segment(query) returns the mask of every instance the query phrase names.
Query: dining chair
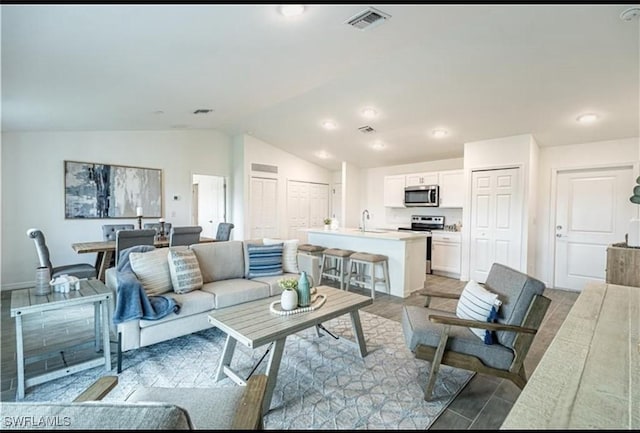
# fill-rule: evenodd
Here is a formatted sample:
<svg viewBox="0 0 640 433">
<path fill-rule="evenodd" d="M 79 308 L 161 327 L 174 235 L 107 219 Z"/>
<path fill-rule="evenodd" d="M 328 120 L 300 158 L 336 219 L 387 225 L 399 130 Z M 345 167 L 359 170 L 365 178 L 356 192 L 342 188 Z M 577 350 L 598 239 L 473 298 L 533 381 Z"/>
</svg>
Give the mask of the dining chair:
<svg viewBox="0 0 640 433">
<path fill-rule="evenodd" d="M 135 229 L 134 224 L 106 224 L 102 226 L 103 236 L 103 240 L 108 241 L 116 241 L 116 232 L 119 230 L 131 230 Z"/>
<path fill-rule="evenodd" d="M 202 231 L 202 226 L 184 226 L 182 227 L 173 227 L 170 233 L 169 246 L 171 247 L 175 246 L 190 245 L 194 244 L 199 243 L 200 239 L 200 234 Z"/>
<path fill-rule="evenodd" d="M 160 236 L 161 224 L 159 223 L 145 223 L 143 226 L 144 229 L 152 229 L 156 230 L 156 234 Z M 170 232 L 172 227 L 172 223 L 166 223 L 165 221 L 164 226 L 164 236 L 168 236 Z"/>
<path fill-rule="evenodd" d="M 231 231 L 234 227 L 234 225 L 235 224 L 231 223 L 222 222 L 218 224 L 216 238 L 217 241 L 227 241 L 230 239 L 230 235 Z"/>
<path fill-rule="evenodd" d="M 95 267 L 86 263 L 78 263 L 54 267 L 51 262 L 50 255 L 43 232 L 40 229 L 32 228 L 27 231 L 27 236 L 34 240 L 39 261 L 39 266 L 48 268 L 52 279 L 62 275 L 70 275 L 82 279 L 97 278 L 97 271 Z"/>
<path fill-rule="evenodd" d="M 135 229 L 133 230 L 121 230 L 116 232 L 116 246 L 115 255 L 116 259 L 115 263 L 117 267 L 121 251 L 133 246 L 144 245 L 149 245 L 154 246 L 154 242 L 156 233 L 155 229 Z"/>
</svg>

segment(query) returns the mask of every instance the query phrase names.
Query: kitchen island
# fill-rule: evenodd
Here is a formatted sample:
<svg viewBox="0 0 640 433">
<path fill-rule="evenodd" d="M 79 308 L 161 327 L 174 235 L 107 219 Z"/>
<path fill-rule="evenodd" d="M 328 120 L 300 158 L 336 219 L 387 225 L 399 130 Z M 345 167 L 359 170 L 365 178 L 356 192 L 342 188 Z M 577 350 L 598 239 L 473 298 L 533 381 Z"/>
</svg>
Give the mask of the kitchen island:
<svg viewBox="0 0 640 433">
<path fill-rule="evenodd" d="M 389 274 L 391 295 L 403 298 L 407 297 L 413 292 L 424 288 L 426 269 L 426 241 L 429 233 L 404 232 L 392 230 L 368 230 L 364 231 L 354 228 L 341 228 L 334 230 L 321 229 L 306 229 L 307 237 L 309 243 L 329 248 L 349 249 L 358 252 L 363 252 L 386 255 L 389 259 Z M 379 282 L 376 286 L 376 292 L 386 292 L 385 286 Z"/>
</svg>

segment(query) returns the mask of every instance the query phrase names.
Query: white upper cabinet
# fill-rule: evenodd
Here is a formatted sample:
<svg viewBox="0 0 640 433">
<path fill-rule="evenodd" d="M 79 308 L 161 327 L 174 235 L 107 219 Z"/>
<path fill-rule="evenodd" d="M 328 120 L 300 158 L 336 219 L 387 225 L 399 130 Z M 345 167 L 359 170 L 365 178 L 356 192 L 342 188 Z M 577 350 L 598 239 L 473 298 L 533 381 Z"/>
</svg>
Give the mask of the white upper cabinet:
<svg viewBox="0 0 640 433">
<path fill-rule="evenodd" d="M 384 176 L 384 207 L 404 207 L 404 197 L 405 179 L 405 175 L 396 175 L 392 176 Z"/>
<path fill-rule="evenodd" d="M 432 185 L 438 185 L 438 172 L 426 172 L 424 173 L 415 173 L 406 175 L 406 186 Z"/>
<path fill-rule="evenodd" d="M 448 208 L 462 208 L 464 200 L 464 170 L 451 170 L 447 171 L 443 171 L 439 172 L 439 194 L 440 202 L 438 206 Z"/>
</svg>

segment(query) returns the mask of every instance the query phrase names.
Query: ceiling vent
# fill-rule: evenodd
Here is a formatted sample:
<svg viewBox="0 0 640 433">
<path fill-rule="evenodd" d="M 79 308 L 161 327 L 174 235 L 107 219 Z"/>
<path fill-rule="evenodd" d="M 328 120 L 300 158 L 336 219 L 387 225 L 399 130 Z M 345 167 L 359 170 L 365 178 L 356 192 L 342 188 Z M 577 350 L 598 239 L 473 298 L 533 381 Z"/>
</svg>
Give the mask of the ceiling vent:
<svg viewBox="0 0 640 433">
<path fill-rule="evenodd" d="M 195 114 L 205 114 L 209 113 L 213 111 L 212 109 L 197 109 L 192 113 Z"/>
<path fill-rule="evenodd" d="M 368 126 L 363 126 L 357 129 L 363 133 L 367 134 L 375 132 L 375 131 L 372 127 L 367 125 Z"/>
<path fill-rule="evenodd" d="M 348 19 L 345 23 L 361 30 L 364 31 L 381 24 L 392 16 L 372 7 L 370 7 L 365 10 Z"/>
</svg>

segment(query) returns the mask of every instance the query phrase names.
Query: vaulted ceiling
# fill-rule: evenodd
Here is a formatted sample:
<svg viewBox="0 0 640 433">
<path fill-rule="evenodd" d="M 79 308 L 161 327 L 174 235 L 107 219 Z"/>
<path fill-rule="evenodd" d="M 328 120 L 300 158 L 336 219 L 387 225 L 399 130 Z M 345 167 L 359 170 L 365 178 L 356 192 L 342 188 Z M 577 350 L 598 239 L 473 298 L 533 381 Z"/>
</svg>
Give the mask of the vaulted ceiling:
<svg viewBox="0 0 640 433">
<path fill-rule="evenodd" d="M 635 5 L 420 5 L 374 4 L 375 8 L 391 17 L 364 31 L 344 23 L 369 5 L 306 5 L 303 15 L 285 18 L 275 5 L 2 5 L 2 131 L 73 130 L 160 130 L 213 128 L 233 135 L 246 133 L 327 168 L 336 170 L 342 160 L 366 168 L 462 156 L 464 142 L 530 133 L 542 147 L 639 136 L 640 28 L 638 18 L 621 19 L 621 13 Z M 594 112 L 599 120 L 587 125 L 576 122 L 578 114 Z M 360 112 L 364 107 L 375 107 L 378 116 L 366 119 Z M 448 131 L 444 138 L 435 138 L 431 132 L 439 127 Z M 333 120 L 337 127 L 329 131 L 321 126 L 324 120 Z M 374 132 L 360 132 L 362 126 L 370 126 Z M 211 112 L 194 114 L 200 108 Z"/>
</svg>

